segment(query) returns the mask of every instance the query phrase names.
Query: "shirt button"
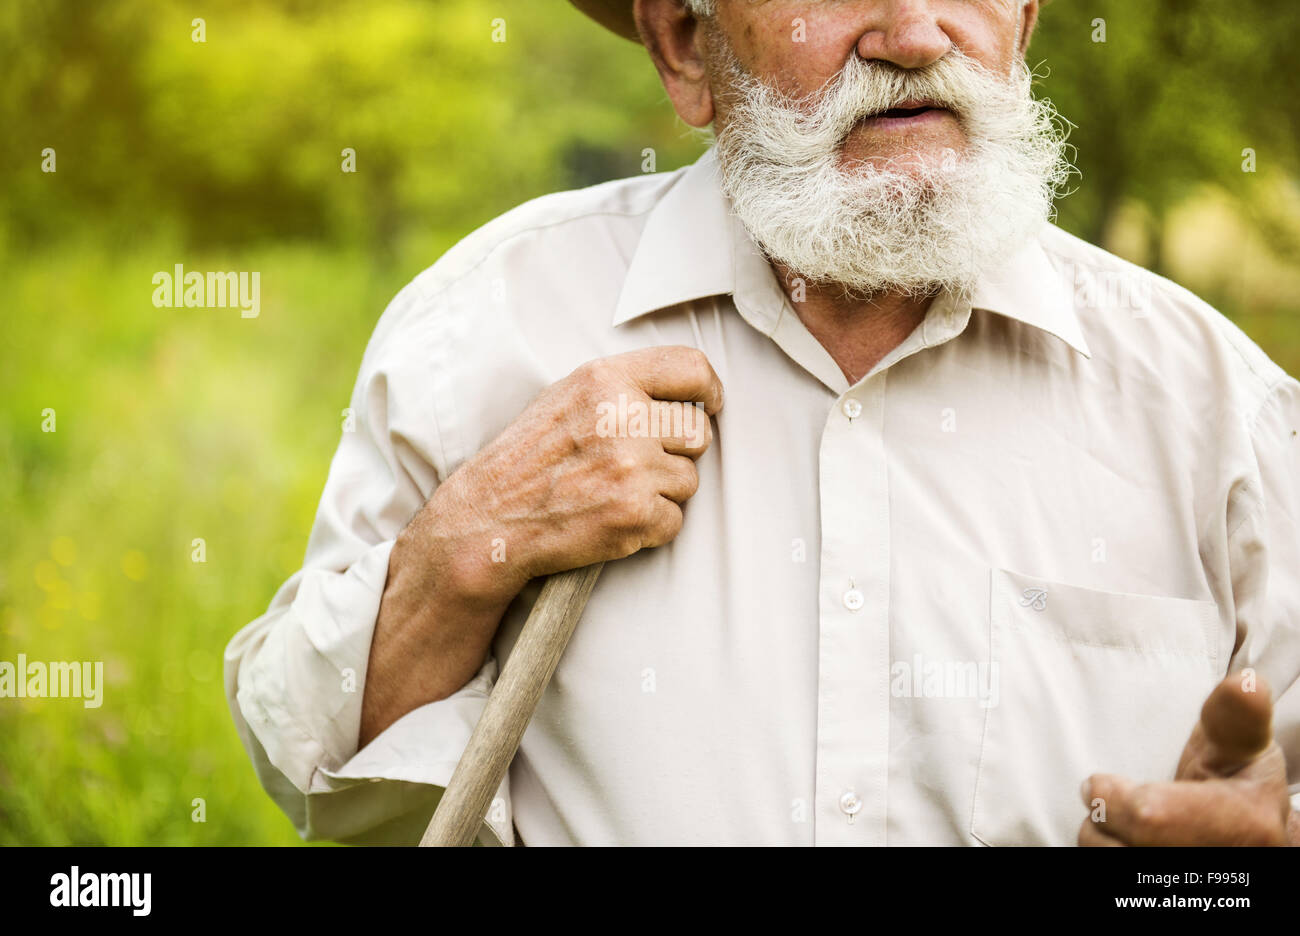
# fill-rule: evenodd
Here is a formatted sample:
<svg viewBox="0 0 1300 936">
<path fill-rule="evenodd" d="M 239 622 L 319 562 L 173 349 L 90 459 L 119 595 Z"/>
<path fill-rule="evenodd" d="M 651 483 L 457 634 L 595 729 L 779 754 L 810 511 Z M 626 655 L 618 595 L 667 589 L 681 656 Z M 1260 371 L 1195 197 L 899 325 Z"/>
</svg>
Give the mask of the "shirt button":
<svg viewBox="0 0 1300 936">
<path fill-rule="evenodd" d="M 856 611 L 863 607 L 864 601 L 864 596 L 860 591 L 855 588 L 845 592 L 843 596 L 843 602 L 846 608 L 852 611 Z"/>
<path fill-rule="evenodd" d="M 861 800 L 854 791 L 847 791 L 841 797 L 839 803 L 841 810 L 847 815 L 852 816 L 858 813 L 861 809 L 863 804 Z"/>
<path fill-rule="evenodd" d="M 862 411 L 862 405 L 856 398 L 847 398 L 842 405 L 842 410 L 849 419 L 854 419 L 861 415 Z"/>
</svg>

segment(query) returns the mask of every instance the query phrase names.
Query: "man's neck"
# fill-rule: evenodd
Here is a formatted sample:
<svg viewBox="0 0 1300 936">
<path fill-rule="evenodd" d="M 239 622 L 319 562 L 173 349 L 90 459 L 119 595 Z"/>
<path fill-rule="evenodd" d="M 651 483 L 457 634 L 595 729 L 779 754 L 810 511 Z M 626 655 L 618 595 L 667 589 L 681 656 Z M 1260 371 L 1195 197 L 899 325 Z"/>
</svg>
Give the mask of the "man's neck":
<svg viewBox="0 0 1300 936">
<path fill-rule="evenodd" d="M 924 319 L 933 297 L 912 297 L 900 292 L 882 293 L 867 299 L 847 297 L 841 287 L 805 284 L 783 264 L 773 261 L 774 270 L 796 313 L 807 329 L 824 347 L 852 385 L 862 378 L 885 356 L 904 341 Z"/>
</svg>

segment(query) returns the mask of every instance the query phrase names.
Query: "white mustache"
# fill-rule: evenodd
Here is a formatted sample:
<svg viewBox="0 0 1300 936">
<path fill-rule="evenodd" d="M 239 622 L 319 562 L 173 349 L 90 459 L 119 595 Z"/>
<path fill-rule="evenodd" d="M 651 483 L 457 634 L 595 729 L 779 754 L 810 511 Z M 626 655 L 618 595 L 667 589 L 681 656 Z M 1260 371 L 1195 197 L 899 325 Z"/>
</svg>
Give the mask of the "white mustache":
<svg viewBox="0 0 1300 936">
<path fill-rule="evenodd" d="M 783 150 L 792 165 L 822 158 L 842 144 L 858 122 L 917 100 L 951 111 L 971 134 L 980 134 L 979 112 L 1013 106 L 1025 91 L 1029 76 L 998 76 L 956 49 L 933 64 L 921 69 L 904 69 L 885 63 L 865 60 L 855 55 L 822 89 L 802 97 L 789 96 L 744 72 L 733 58 L 731 64 L 733 87 L 744 99 L 737 109 L 743 113 L 762 112 L 762 121 L 747 127 L 758 147 Z"/>
<path fill-rule="evenodd" d="M 926 68 L 909 70 L 854 57 L 818 91 L 795 97 L 750 76 L 725 46 L 720 63 L 721 96 L 730 106 L 716 134 L 723 188 L 735 212 L 765 254 L 812 282 L 837 284 L 859 295 L 895 290 L 921 296 L 942 289 L 967 292 L 984 273 L 991 272 L 1049 219 L 1054 198 L 1073 170 L 1065 158 L 1064 135 L 1050 103 L 1033 98 L 1031 71 L 1019 60 L 1007 75 L 998 75 L 956 50 Z M 869 161 L 840 168 L 844 141 L 859 121 L 917 101 L 952 111 L 964 133 L 963 153 L 943 153 L 941 165 L 925 150 L 897 155 L 885 164 Z"/>
</svg>

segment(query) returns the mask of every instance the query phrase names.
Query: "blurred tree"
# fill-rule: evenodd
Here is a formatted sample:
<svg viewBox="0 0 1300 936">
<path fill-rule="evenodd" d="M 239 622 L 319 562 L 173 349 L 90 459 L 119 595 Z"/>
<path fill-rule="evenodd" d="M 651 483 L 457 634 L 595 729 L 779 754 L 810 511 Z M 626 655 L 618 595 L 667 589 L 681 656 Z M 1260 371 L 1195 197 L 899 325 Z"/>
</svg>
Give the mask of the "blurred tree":
<svg viewBox="0 0 1300 936">
<path fill-rule="evenodd" d="M 5 218 L 11 238 L 24 243 L 56 240 L 93 222 L 113 240 L 162 232 L 196 244 L 225 244 L 288 238 L 364 244 L 385 250 L 411 229 L 461 232 L 522 201 L 550 190 L 599 181 L 583 170 L 638 173 L 643 147 L 658 146 L 663 169 L 693 158 L 696 149 L 680 140 L 644 51 L 599 29 L 559 1 L 503 0 L 489 10 L 473 0 L 379 0 L 343 3 L 321 0 L 269 3 L 216 0 L 203 4 L 205 42 L 192 41 L 193 5 L 173 0 L 89 4 L 76 0 L 13 0 L 0 15 L 0 37 L 10 72 L 0 94 L 0 116 L 11 129 L 3 145 Z M 39 172 L 40 151 L 48 145 L 59 153 L 54 177 Z M 356 173 L 342 172 L 344 147 L 355 150 Z M 602 152 L 595 162 L 573 154 Z"/>
<path fill-rule="evenodd" d="M 1059 0 L 1045 8 L 1029 58 L 1046 76 L 1040 85 L 1075 128 L 1071 137 L 1082 176 L 1076 192 L 1061 204 L 1061 223 L 1090 241 L 1101 243 L 1120 209 L 1130 201 L 1148 208 L 1148 265 L 1162 269 L 1163 220 L 1171 206 L 1201 183 L 1222 185 L 1248 204 L 1254 197 L 1251 184 L 1261 176 L 1243 173 L 1244 149 L 1254 149 L 1262 167 L 1295 171 L 1297 160 L 1298 94 L 1279 102 L 1267 89 L 1295 88 L 1293 41 L 1300 29 L 1300 5 L 1291 0 L 1259 0 L 1233 6 L 1230 15 L 1217 0 L 1092 0 L 1088 4 Z"/>
</svg>

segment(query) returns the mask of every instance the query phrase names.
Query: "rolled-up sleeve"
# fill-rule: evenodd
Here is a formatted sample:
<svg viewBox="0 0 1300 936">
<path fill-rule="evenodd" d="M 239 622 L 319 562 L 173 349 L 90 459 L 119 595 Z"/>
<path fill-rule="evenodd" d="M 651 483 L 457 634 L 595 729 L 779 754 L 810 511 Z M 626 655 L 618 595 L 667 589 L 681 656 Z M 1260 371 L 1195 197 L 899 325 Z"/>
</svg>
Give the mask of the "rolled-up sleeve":
<svg viewBox="0 0 1300 936">
<path fill-rule="evenodd" d="M 1237 502 L 1243 506 L 1228 539 L 1238 643 L 1232 665 L 1233 670 L 1253 669 L 1267 677 L 1275 694 L 1274 732 L 1287 757 L 1289 782 L 1293 805 L 1300 810 L 1300 382 L 1285 376 L 1274 385 L 1251 424 L 1254 466 L 1249 476 L 1241 480 Z"/>
<path fill-rule="evenodd" d="M 359 751 L 358 736 L 369 652 L 395 537 L 432 494 L 447 468 L 438 428 L 440 357 L 448 352 L 437 309 L 416 282 L 402 291 L 385 312 L 366 351 L 349 409 L 342 414 L 343 432 L 317 512 L 302 568 L 279 589 L 265 614 L 248 624 L 230 641 L 225 654 L 225 688 L 237 729 L 265 789 L 288 815 L 304 838 L 367 843 L 413 843 L 418 841 L 480 715 L 496 675 L 496 661 L 490 658 L 473 680 L 454 695 L 409 712 Z M 479 840 L 513 844 L 508 778 L 499 791 Z"/>
</svg>

